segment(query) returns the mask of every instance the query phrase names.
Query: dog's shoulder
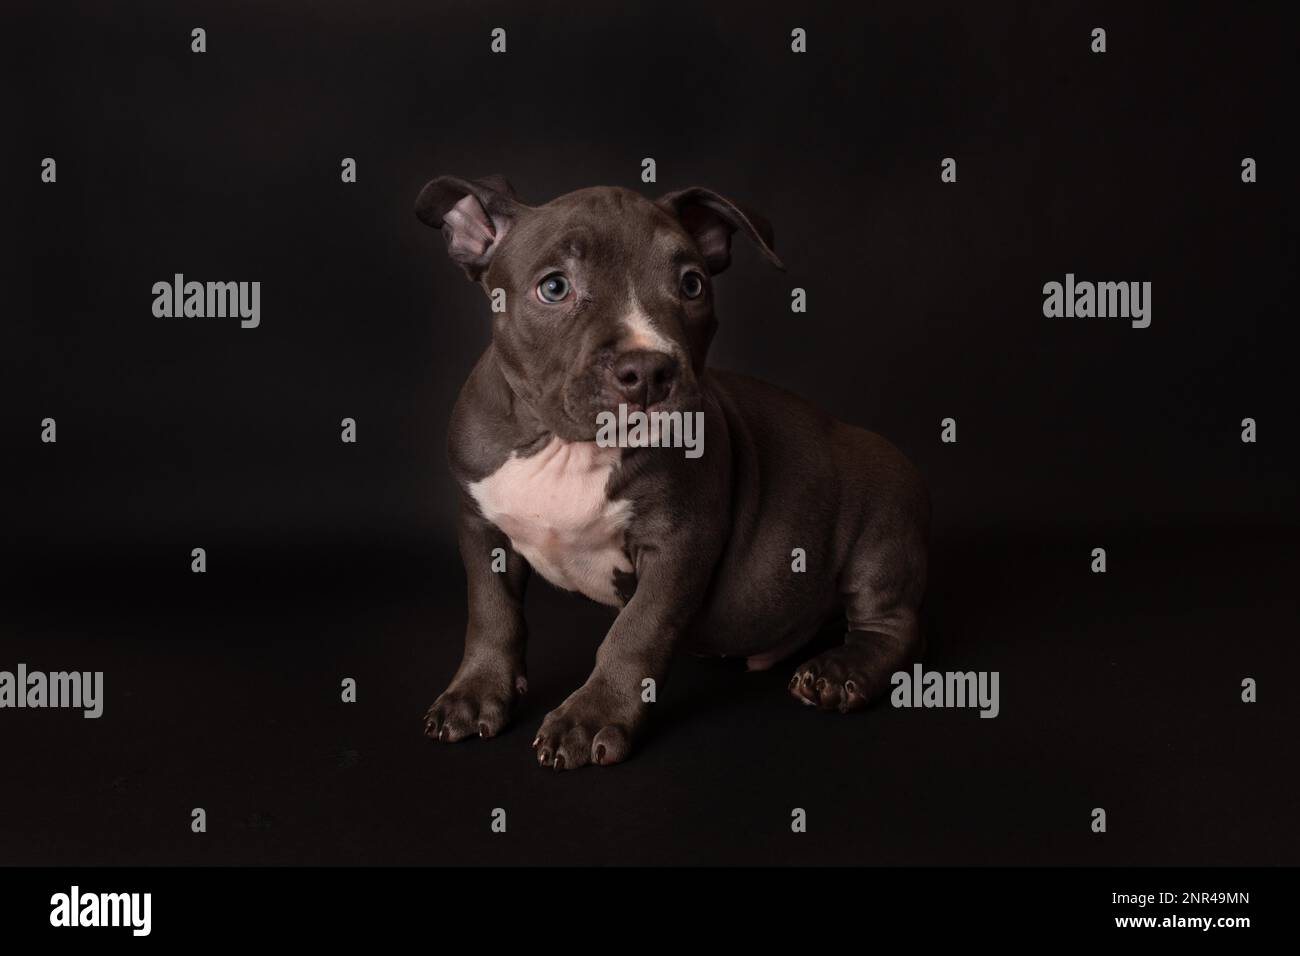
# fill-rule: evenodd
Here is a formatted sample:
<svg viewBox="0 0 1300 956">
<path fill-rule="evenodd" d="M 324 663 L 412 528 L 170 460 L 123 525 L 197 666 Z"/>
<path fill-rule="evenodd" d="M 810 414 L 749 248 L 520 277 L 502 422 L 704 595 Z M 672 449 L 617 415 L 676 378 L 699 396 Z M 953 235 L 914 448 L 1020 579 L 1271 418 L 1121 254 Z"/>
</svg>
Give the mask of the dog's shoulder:
<svg viewBox="0 0 1300 956">
<path fill-rule="evenodd" d="M 794 393 L 767 382 L 742 373 L 710 367 L 706 373 L 709 390 L 715 395 L 731 423 L 743 425 L 744 430 L 760 434 L 771 432 L 804 434 L 811 437 L 828 434 L 837 423 L 830 415 L 809 401 Z"/>
<path fill-rule="evenodd" d="M 493 346 L 489 345 L 476 364 L 462 387 L 452 412 L 447 435 L 447 455 L 451 473 L 464 488 L 499 470 L 513 452 L 528 442 L 525 431 L 515 414 L 515 398 L 498 365 Z"/>
</svg>

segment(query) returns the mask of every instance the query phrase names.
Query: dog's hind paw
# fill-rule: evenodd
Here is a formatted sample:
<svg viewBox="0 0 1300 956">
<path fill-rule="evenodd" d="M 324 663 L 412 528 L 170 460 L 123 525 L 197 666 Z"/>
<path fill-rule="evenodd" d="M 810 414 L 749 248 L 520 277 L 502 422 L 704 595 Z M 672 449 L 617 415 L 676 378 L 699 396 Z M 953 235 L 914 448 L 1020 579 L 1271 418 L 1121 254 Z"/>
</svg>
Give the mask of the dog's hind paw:
<svg viewBox="0 0 1300 956">
<path fill-rule="evenodd" d="M 858 645 L 843 645 L 829 650 L 806 662 L 797 669 L 788 686 L 790 693 L 806 705 L 845 713 L 865 707 L 875 695 L 879 683 L 870 677 L 876 657 L 871 648 Z"/>
</svg>

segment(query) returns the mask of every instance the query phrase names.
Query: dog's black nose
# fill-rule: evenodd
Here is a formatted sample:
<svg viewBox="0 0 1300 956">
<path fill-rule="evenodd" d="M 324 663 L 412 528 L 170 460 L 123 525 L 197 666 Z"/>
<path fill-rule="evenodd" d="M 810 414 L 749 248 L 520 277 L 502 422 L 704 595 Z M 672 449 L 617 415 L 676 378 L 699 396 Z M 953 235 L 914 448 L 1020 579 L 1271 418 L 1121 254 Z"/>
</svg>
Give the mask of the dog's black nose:
<svg viewBox="0 0 1300 956">
<path fill-rule="evenodd" d="M 679 367 L 677 360 L 671 355 L 660 351 L 638 350 L 625 353 L 616 360 L 611 370 L 613 384 L 616 391 L 630 405 L 640 405 L 643 410 L 656 403 L 665 400 L 670 394 L 678 377 Z"/>
</svg>

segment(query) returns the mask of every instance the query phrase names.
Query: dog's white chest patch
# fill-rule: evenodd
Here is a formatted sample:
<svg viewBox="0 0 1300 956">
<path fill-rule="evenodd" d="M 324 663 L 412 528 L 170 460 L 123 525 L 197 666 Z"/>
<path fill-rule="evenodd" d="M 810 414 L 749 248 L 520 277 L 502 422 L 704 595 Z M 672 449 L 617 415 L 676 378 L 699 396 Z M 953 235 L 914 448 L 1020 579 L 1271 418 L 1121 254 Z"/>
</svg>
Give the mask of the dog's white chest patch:
<svg viewBox="0 0 1300 956">
<path fill-rule="evenodd" d="M 610 501 L 604 492 L 611 471 L 620 464 L 620 449 L 599 447 L 593 442 L 565 442 L 555 438 L 532 457 L 520 458 L 515 453 L 493 474 L 468 486 L 483 515 L 506 534 L 515 550 L 539 573 L 556 586 L 581 593 L 601 603 L 619 607 L 623 604 L 614 586 L 614 571 L 632 572 L 632 565 L 624 550 L 624 530 L 631 517 L 630 501 Z"/>
</svg>

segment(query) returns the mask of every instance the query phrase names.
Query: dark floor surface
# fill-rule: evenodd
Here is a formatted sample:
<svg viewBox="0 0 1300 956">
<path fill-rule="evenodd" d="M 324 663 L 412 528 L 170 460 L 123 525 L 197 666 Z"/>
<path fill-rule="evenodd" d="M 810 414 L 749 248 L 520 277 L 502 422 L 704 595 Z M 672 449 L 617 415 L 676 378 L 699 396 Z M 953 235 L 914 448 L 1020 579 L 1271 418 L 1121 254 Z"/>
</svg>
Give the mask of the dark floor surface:
<svg viewBox="0 0 1300 956">
<path fill-rule="evenodd" d="M 1299 708 L 1286 676 L 1297 674 L 1296 551 L 1281 533 L 1164 529 L 1107 534 L 1110 571 L 1100 576 L 1087 570 L 1097 533 L 983 531 L 938 537 L 929 604 L 929 669 L 999 671 L 1002 713 L 983 720 L 972 710 L 895 710 L 886 704 L 855 715 L 821 714 L 796 705 L 784 688 L 799 656 L 763 674 L 746 674 L 739 662 L 680 658 L 661 694 L 653 732 L 628 764 L 557 774 L 537 768 L 529 744 L 544 715 L 584 679 L 609 616 L 603 608 L 537 583 L 530 592 L 530 693 L 513 726 L 498 739 L 440 746 L 421 736 L 421 715 L 457 666 L 464 613 L 460 571 L 429 552 L 359 544 L 301 552 L 220 552 L 202 577 L 125 557 L 104 566 L 28 567 L 4 637 L 4 666 L 105 671 L 106 706 L 99 721 L 70 712 L 7 712 L 0 864 L 668 864 L 1271 864 L 1300 862 L 1295 745 Z M 1259 678 L 1259 703 L 1241 703 L 1240 681 Z M 359 702 L 340 702 L 340 680 L 357 679 Z M 808 811 L 808 833 L 789 832 L 794 807 Z M 193 807 L 207 810 L 208 833 L 189 831 Z M 1091 809 L 1109 814 L 1105 835 L 1090 832 Z M 490 832 L 490 814 L 507 810 L 507 835 Z"/>
</svg>

